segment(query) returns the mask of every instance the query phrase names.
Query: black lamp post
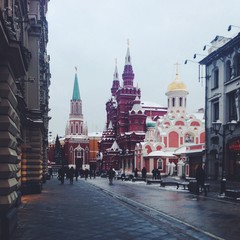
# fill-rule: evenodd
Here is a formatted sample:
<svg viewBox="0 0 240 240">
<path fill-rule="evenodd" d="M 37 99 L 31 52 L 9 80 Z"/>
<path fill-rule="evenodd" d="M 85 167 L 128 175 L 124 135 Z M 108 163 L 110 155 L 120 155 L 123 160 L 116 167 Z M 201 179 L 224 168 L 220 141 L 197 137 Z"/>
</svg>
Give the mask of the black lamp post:
<svg viewBox="0 0 240 240">
<path fill-rule="evenodd" d="M 217 134 L 223 137 L 222 144 L 222 166 L 221 183 L 221 190 L 220 194 L 224 194 L 225 192 L 226 186 L 225 169 L 225 139 L 227 135 L 232 134 L 236 127 L 237 123 L 235 120 L 231 120 L 233 121 L 226 123 L 228 124 L 221 124 L 223 123 L 219 120 L 215 121 L 217 122 L 212 122 L 212 126 L 215 133 L 216 134 Z M 221 128 L 222 125 L 223 129 L 222 127 L 222 133 L 219 132 Z M 227 130 L 230 132 L 226 133 L 226 131 Z"/>
</svg>

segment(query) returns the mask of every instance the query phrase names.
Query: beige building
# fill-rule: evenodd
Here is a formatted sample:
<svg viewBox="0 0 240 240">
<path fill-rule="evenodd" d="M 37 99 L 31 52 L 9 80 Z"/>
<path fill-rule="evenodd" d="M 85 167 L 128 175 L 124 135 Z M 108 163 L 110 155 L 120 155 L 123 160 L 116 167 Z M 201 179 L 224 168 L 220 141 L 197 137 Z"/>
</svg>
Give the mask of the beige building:
<svg viewBox="0 0 240 240">
<path fill-rule="evenodd" d="M 47 174 L 47 158 L 49 110 L 48 105 L 49 96 L 48 93 L 48 88 L 50 84 L 49 57 L 46 50 L 48 39 L 48 24 L 46 20 L 46 16 L 48 0 L 17 0 L 13 1 L 7 0 L 0 0 L 0 239 L 9 239 L 16 226 L 17 221 L 16 214 L 16 207 L 20 204 L 22 193 L 40 193 Z"/>
</svg>

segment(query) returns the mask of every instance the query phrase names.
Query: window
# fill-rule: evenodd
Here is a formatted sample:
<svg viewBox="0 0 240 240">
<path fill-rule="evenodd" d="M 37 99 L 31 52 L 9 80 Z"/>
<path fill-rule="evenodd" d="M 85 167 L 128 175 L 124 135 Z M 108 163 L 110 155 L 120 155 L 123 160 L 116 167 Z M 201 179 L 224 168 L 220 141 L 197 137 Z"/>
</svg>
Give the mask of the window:
<svg viewBox="0 0 240 240">
<path fill-rule="evenodd" d="M 175 98 L 172 98 L 172 106 L 175 107 Z"/>
<path fill-rule="evenodd" d="M 226 77 L 225 82 L 230 81 L 231 80 L 232 72 L 231 63 L 229 59 L 226 63 L 225 72 L 226 70 Z"/>
<path fill-rule="evenodd" d="M 236 71 L 236 76 L 240 76 L 240 55 L 237 55 L 236 60 L 236 65 L 235 63 Z"/>
<path fill-rule="evenodd" d="M 219 70 L 217 69 L 215 69 L 213 73 L 213 76 L 212 89 L 218 88 L 219 84 Z"/>
<path fill-rule="evenodd" d="M 228 117 L 228 121 L 235 120 L 237 120 L 237 115 L 236 100 L 236 91 L 234 91 L 232 92 L 227 95 L 228 103 L 228 112 L 229 110 Z"/>
<path fill-rule="evenodd" d="M 157 168 L 161 170 L 163 170 L 163 161 L 160 157 L 157 162 Z"/>
<path fill-rule="evenodd" d="M 183 98 L 181 96 L 179 99 L 179 106 L 182 107 Z"/>
<path fill-rule="evenodd" d="M 212 105 L 213 110 L 212 111 L 213 116 L 212 114 L 212 116 L 213 122 L 217 122 L 215 121 L 219 120 L 219 102 L 214 102 Z"/>
</svg>

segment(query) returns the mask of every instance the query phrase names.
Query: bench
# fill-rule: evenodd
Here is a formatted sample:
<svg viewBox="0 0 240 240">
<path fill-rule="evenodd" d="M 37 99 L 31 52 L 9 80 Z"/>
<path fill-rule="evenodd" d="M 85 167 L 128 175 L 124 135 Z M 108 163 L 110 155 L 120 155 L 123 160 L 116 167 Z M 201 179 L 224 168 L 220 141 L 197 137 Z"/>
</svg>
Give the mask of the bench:
<svg viewBox="0 0 240 240">
<path fill-rule="evenodd" d="M 188 190 L 189 182 L 178 182 L 177 185 L 177 189 L 179 189 L 179 186 L 183 186 L 184 190 L 186 189 L 186 186 Z"/>
<path fill-rule="evenodd" d="M 147 181 L 147 185 L 153 184 L 158 183 L 156 184 L 161 184 L 162 180 L 147 180 L 146 183 Z"/>
<path fill-rule="evenodd" d="M 121 179 L 123 181 L 129 181 L 130 179 L 130 177 L 128 176 L 122 176 Z"/>
<path fill-rule="evenodd" d="M 236 200 L 240 200 L 240 190 L 228 189 L 226 189 L 225 194 L 226 197 L 233 198 Z"/>
<path fill-rule="evenodd" d="M 178 182 L 172 181 L 161 181 L 160 184 L 161 187 L 170 186 L 178 186 Z"/>
<path fill-rule="evenodd" d="M 136 181 L 141 182 L 145 181 L 144 182 L 147 180 L 146 179 L 137 177 L 137 179 L 135 176 L 133 179 L 132 177 L 132 182 L 138 182 Z"/>
</svg>

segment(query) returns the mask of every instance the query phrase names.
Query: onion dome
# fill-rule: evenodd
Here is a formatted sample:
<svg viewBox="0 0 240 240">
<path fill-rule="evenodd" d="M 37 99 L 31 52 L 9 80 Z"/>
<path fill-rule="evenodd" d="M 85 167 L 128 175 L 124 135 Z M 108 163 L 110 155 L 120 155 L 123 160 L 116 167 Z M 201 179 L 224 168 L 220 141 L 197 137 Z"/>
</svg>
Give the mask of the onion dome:
<svg viewBox="0 0 240 240">
<path fill-rule="evenodd" d="M 179 91 L 183 91 L 188 92 L 187 88 L 184 82 L 180 80 L 180 78 L 178 72 L 178 68 L 176 72 L 176 77 L 174 81 L 169 84 L 168 87 L 167 92 Z"/>
<path fill-rule="evenodd" d="M 148 117 L 146 120 L 146 127 L 149 128 L 154 128 L 156 126 L 156 122 L 152 120 L 152 119 Z"/>
</svg>

